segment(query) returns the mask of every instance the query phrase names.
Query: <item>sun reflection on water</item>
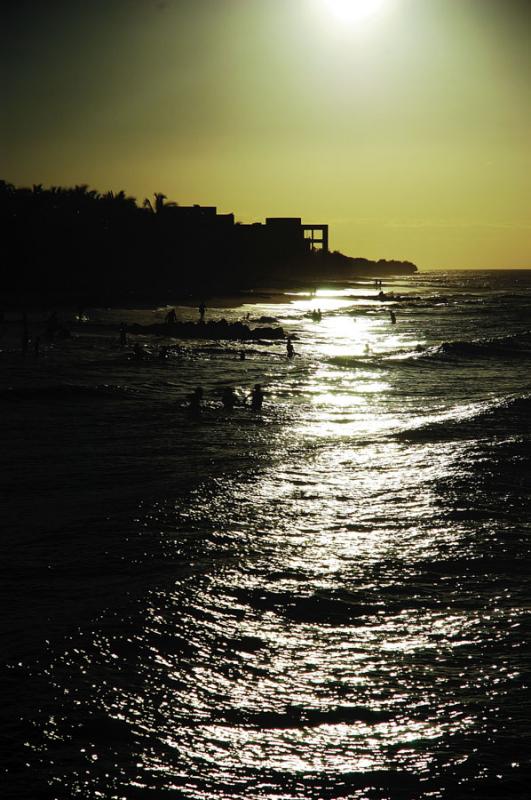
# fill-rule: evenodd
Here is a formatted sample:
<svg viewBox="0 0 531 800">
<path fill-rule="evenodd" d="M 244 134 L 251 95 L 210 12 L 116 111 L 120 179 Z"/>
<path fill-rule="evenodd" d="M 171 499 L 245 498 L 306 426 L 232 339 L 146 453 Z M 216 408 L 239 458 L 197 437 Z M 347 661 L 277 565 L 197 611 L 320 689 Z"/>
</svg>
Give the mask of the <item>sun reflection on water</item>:
<svg viewBox="0 0 531 800">
<path fill-rule="evenodd" d="M 135 787 L 157 797 L 170 790 L 185 798 L 322 797 L 329 791 L 364 800 L 375 785 L 382 796 L 422 797 L 425 781 L 473 760 L 477 741 L 495 743 L 499 698 L 511 695 L 513 719 L 519 712 L 518 679 L 522 672 L 521 648 L 527 624 L 511 574 L 521 567 L 515 559 L 504 565 L 504 548 L 520 534 L 505 524 L 502 512 L 493 514 L 482 486 L 493 469 L 482 446 L 498 446 L 470 423 L 496 407 L 496 395 L 469 397 L 470 369 L 457 374 L 414 355 L 417 344 L 437 346 L 404 312 L 395 326 L 369 286 L 331 293 L 325 291 L 276 305 L 251 306 L 254 316 L 276 315 L 288 334 L 294 332 L 297 357 L 288 361 L 284 341 L 249 344 L 245 361 L 236 360 L 237 348 L 197 345 L 172 373 L 156 374 L 162 387 L 149 411 L 165 435 L 148 454 L 160 467 L 150 483 L 142 474 L 143 502 L 128 530 L 127 548 L 114 555 L 113 571 L 100 585 L 115 581 L 121 599 L 134 597 L 124 611 L 103 616 L 94 635 L 71 634 L 74 645 L 56 657 L 47 674 L 62 696 L 47 714 L 42 743 L 32 746 L 52 763 L 47 749 L 58 746 L 57 769 L 66 784 L 74 750 L 84 754 L 76 779 L 80 796 L 124 797 Z M 260 416 L 241 405 L 228 415 L 213 390 L 230 381 L 242 393 L 260 379 L 266 387 L 266 401 Z M 176 409 L 176 386 L 200 376 L 209 399 L 203 419 L 193 423 Z M 324 311 L 320 323 L 306 316 L 315 307 Z M 363 308 L 356 305 L 363 292 L 371 296 Z M 149 580 L 136 587 L 142 568 Z"/>
</svg>

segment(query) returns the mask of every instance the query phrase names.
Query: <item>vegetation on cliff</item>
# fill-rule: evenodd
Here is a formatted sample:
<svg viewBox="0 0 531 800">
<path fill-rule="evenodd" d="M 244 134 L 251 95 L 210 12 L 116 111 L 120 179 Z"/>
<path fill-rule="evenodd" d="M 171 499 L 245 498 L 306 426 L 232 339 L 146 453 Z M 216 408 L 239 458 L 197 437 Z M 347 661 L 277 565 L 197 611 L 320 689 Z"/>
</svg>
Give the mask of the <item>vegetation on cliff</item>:
<svg viewBox="0 0 531 800">
<path fill-rule="evenodd" d="M 130 296 L 160 297 L 190 294 L 205 295 L 253 287 L 277 277 L 299 280 L 304 278 L 323 279 L 327 277 L 415 272 L 416 268 L 407 262 L 371 262 L 365 259 L 352 259 L 338 252 L 325 254 L 311 250 L 309 242 L 294 228 L 238 224 L 232 214 L 220 215 L 213 207 L 182 207 L 158 193 L 141 204 L 121 191 L 101 194 L 85 185 L 70 188 L 36 185 L 30 188 L 19 188 L 0 180 L 0 212 L 3 223 L 3 290 L 17 296 L 60 294 L 77 298 L 82 304 L 120 302 Z"/>
</svg>

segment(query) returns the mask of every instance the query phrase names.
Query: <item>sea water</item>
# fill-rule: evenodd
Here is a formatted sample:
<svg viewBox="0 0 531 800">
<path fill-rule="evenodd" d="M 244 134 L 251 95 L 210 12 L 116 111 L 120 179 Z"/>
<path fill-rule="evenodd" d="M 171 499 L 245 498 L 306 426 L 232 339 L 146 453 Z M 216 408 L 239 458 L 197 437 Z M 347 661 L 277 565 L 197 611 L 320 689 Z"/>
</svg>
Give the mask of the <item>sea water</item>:
<svg viewBox="0 0 531 800">
<path fill-rule="evenodd" d="M 0 715 L 3 757 L 2 798 L 242 798 L 358 798 L 526 798 L 530 773 L 530 538 L 531 272 L 522 271 L 433 273 L 384 280 L 384 301 L 371 280 L 309 293 L 293 291 L 274 304 L 266 292 L 248 296 L 242 305 L 207 310 L 207 319 L 275 318 L 294 339 L 296 356 L 288 360 L 284 342 L 227 343 L 130 336 L 127 348 L 119 347 L 119 322 L 162 322 L 169 307 L 119 310 L 88 309 L 70 339 L 42 342 L 39 355 L 19 353 L 20 317 L 7 313 L 0 340 L 2 445 L 1 580 L 3 691 Z M 185 407 L 195 386 L 204 388 L 203 416 L 191 420 Z M 257 382 L 266 392 L 262 413 L 254 413 L 244 401 Z M 231 412 L 222 409 L 220 391 L 232 385 L 242 402 Z M 31 314 L 30 336 L 43 331 L 46 313 Z M 196 309 L 176 307 L 179 319 L 196 319 Z M 132 341 L 142 342 L 145 358 L 133 358 Z"/>
</svg>

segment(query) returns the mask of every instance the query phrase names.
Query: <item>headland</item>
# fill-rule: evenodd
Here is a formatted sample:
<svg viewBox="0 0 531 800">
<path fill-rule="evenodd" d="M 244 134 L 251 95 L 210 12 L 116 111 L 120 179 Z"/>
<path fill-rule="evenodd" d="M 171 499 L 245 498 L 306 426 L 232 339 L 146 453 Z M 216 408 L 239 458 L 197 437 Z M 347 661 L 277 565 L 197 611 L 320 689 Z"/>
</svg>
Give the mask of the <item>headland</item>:
<svg viewBox="0 0 531 800">
<path fill-rule="evenodd" d="M 140 204 L 122 191 L 101 193 L 82 185 L 71 188 L 34 186 L 19 188 L 0 180 L 0 206 L 4 227 L 4 306 L 15 308 L 49 305 L 90 306 L 123 306 L 129 304 L 178 301 L 232 294 L 274 286 L 281 290 L 289 286 L 311 287 L 326 281 L 347 281 L 360 277 L 375 278 L 416 273 L 417 268 L 412 262 L 381 259 L 377 261 L 347 255 L 330 249 L 328 224 L 323 222 L 303 222 L 300 217 L 269 217 L 262 223 L 243 224 L 236 220 L 234 214 L 220 214 L 214 206 L 181 206 L 159 193 Z"/>
</svg>

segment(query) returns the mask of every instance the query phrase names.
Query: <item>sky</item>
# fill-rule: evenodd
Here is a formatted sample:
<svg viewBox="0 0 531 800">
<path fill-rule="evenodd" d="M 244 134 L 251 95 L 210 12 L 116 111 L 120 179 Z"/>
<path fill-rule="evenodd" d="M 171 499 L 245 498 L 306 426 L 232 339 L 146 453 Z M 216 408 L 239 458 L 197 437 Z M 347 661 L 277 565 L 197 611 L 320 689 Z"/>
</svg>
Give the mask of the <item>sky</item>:
<svg viewBox="0 0 531 800">
<path fill-rule="evenodd" d="M 305 222 L 330 224 L 330 247 L 356 257 L 410 259 L 422 269 L 531 267 L 531 2 L 527 0 L 45 0 L 11 0 L 1 13 L 2 102 L 0 176 L 16 185 L 88 185 L 101 191 L 123 189 L 139 201 L 157 191 L 182 204 L 216 205 L 220 212 L 234 212 L 241 222 L 262 221 L 268 216 L 298 216 Z"/>
</svg>

